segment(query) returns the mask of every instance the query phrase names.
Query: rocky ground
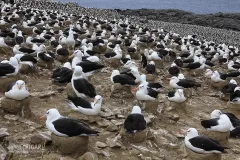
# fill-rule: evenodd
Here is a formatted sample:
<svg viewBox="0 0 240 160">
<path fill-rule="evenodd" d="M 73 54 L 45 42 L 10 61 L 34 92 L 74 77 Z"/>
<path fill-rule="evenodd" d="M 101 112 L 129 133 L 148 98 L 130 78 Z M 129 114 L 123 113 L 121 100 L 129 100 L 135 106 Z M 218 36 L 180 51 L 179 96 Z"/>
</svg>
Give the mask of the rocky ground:
<svg viewBox="0 0 240 160">
<path fill-rule="evenodd" d="M 30 105 L 32 116 L 29 118 L 4 113 L 0 107 L 0 124 L 1 128 L 6 128 L 9 135 L 1 140 L 0 151 L 1 157 L 7 152 L 8 159 L 42 159 L 46 160 L 58 159 L 64 160 L 77 159 L 74 155 L 66 156 L 61 154 L 49 143 L 46 145 L 31 145 L 34 144 L 41 144 L 45 141 L 49 141 L 45 122 L 40 121 L 39 117 L 44 114 L 51 108 L 57 108 L 62 115 L 85 120 L 89 123 L 91 127 L 101 132 L 100 136 L 96 137 L 90 137 L 89 152 L 84 157 L 88 160 L 111 160 L 115 159 L 132 160 L 177 160 L 186 158 L 183 147 L 183 140 L 184 136 L 181 132 L 190 127 L 194 127 L 198 129 L 200 133 L 204 131 L 200 123 L 201 119 L 208 119 L 211 112 L 215 109 L 221 109 L 226 107 L 227 102 L 220 99 L 219 94 L 217 90 L 209 87 L 208 83 L 204 83 L 204 78 L 201 76 L 193 77 L 184 72 L 185 76 L 193 78 L 202 83 L 202 87 L 198 92 L 194 92 L 193 97 L 189 99 L 185 105 L 176 107 L 172 104 L 168 105 L 168 101 L 166 97 L 167 91 L 171 89 L 169 87 L 169 82 L 166 78 L 166 71 L 170 64 L 169 62 L 165 62 L 164 68 L 157 71 L 158 75 L 155 81 L 160 81 L 166 88 L 166 92 L 160 94 L 158 100 L 159 103 L 157 112 L 151 113 L 143 112 L 148 121 L 148 139 L 139 144 L 133 144 L 125 142 L 121 140 L 113 141 L 118 134 L 122 126 L 123 121 L 129 113 L 129 111 L 136 103 L 135 98 L 126 99 L 126 98 L 121 99 L 117 97 L 111 96 L 111 88 L 110 77 L 112 68 L 106 67 L 94 75 L 90 81 L 96 88 L 97 93 L 103 96 L 103 101 L 102 110 L 98 117 L 87 117 L 75 112 L 71 111 L 64 100 L 66 93 L 66 86 L 54 84 L 51 79 L 52 70 L 44 69 L 38 67 L 37 73 L 25 75 L 20 74 L 21 79 L 25 80 L 27 87 L 31 94 L 30 99 Z M 171 28 L 178 33 L 183 34 L 187 34 L 196 33 L 203 34 L 201 31 L 204 30 L 204 34 L 211 33 L 207 38 L 211 38 L 217 35 L 222 36 L 227 36 L 225 41 L 238 43 L 239 33 L 231 31 L 208 28 L 199 26 L 183 25 L 179 24 L 155 21 L 149 21 L 145 24 L 151 27 L 158 26 L 165 28 Z M 229 149 L 227 154 L 222 155 L 222 160 L 239 160 L 240 148 L 240 139 L 229 139 Z M 240 118 L 240 112 L 232 109 L 223 110 L 234 113 Z M 0 54 L 0 60 L 5 59 L 7 56 Z M 136 22 L 143 23 L 141 19 L 136 19 Z M 220 70 L 219 66 L 213 69 Z M 2 92 L 0 97 L 5 97 Z M 46 136 L 40 136 L 45 133 L 46 131 Z M 79 160 L 84 158 L 80 156 Z"/>
<path fill-rule="evenodd" d="M 197 25 L 216 28 L 233 30 L 236 31 L 240 31 L 240 13 L 226 13 L 206 14 L 194 14 L 194 13 L 181 10 L 173 9 L 151 10 L 153 9 L 138 9 L 136 10 L 116 10 L 119 14 L 126 15 L 138 16 L 148 18 L 146 19 L 156 20 L 160 21 L 177 23 L 188 24 Z"/>
</svg>

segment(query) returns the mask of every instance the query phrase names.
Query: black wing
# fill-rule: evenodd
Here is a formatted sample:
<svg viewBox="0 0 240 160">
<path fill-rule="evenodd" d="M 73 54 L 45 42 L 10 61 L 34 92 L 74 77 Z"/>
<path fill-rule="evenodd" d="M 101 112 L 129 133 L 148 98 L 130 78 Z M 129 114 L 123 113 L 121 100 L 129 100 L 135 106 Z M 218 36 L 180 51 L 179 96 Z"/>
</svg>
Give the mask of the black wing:
<svg viewBox="0 0 240 160">
<path fill-rule="evenodd" d="M 152 97 L 157 98 L 157 97 L 159 93 L 151 88 L 147 88 L 148 94 L 148 95 Z"/>
<path fill-rule="evenodd" d="M 21 61 L 29 61 L 33 63 L 34 64 L 38 63 L 37 62 L 37 61 L 33 56 L 29 55 L 25 55 L 21 57 L 20 60 Z"/>
<path fill-rule="evenodd" d="M 82 79 L 73 80 L 73 84 L 76 90 L 80 93 L 82 93 L 92 98 L 94 98 L 96 96 L 96 92 L 94 86 L 87 81 L 87 80 L 82 78 Z"/>
<path fill-rule="evenodd" d="M 79 106 L 83 108 L 87 108 L 92 109 L 91 104 L 91 103 L 84 98 L 80 97 L 76 97 L 68 96 L 68 99 L 72 101 L 75 105 L 75 106 Z"/>
<path fill-rule="evenodd" d="M 140 131 L 145 129 L 146 127 L 146 122 L 143 116 L 144 115 L 138 114 L 132 114 L 128 116 L 124 123 L 124 127 L 127 132 L 133 133 L 135 131 Z"/>
<path fill-rule="evenodd" d="M 168 97 L 174 97 L 175 95 L 175 91 L 169 91 L 168 93 Z"/>
<path fill-rule="evenodd" d="M 84 123 L 79 122 L 81 121 L 77 121 L 73 119 L 67 118 L 61 118 L 57 120 L 52 122 L 56 130 L 61 133 L 64 134 L 68 135 L 69 137 L 83 135 L 81 134 L 92 135 L 98 135 L 99 132 L 92 129 L 87 125 Z"/>
<path fill-rule="evenodd" d="M 21 52 L 30 54 L 31 53 L 35 52 L 35 50 L 28 48 L 22 47 L 18 50 Z"/>
<path fill-rule="evenodd" d="M 178 83 L 177 81 L 177 85 L 181 86 L 185 88 L 200 87 L 201 87 L 201 84 L 198 83 L 193 80 L 187 79 L 182 79 L 181 81 L 180 79 Z"/>
<path fill-rule="evenodd" d="M 218 144 L 214 141 L 213 141 L 208 138 L 200 136 L 199 136 L 189 139 L 189 141 L 194 147 L 204 149 L 205 151 L 209 151 L 216 150 L 222 152 L 224 151 L 224 148 L 222 146 Z"/>
<path fill-rule="evenodd" d="M 149 64 L 148 64 L 145 69 L 148 74 L 154 74 L 156 70 L 156 69 L 155 65 Z"/>
<path fill-rule="evenodd" d="M 43 52 L 41 53 L 39 53 L 38 56 L 41 60 L 49 62 L 53 61 L 53 58 L 48 56 Z"/>
<path fill-rule="evenodd" d="M 122 85 L 127 85 L 125 84 L 130 85 L 135 85 L 135 83 L 134 79 L 130 76 L 123 74 L 119 75 L 117 75 L 113 77 L 113 82 L 116 83 L 120 83 Z"/>
<path fill-rule="evenodd" d="M 7 63 L 0 63 L 0 77 L 3 76 L 7 76 L 5 75 L 10 74 L 14 72 L 15 72 L 15 68 L 11 65 Z"/>
<path fill-rule="evenodd" d="M 94 62 L 88 61 L 83 61 L 85 62 L 80 62 L 78 65 L 82 67 L 84 73 L 90 72 L 93 71 L 100 69 L 104 67 L 104 65 Z"/>
<path fill-rule="evenodd" d="M 219 118 L 213 118 L 215 119 L 205 120 L 201 121 L 201 125 L 205 128 L 211 128 L 213 126 L 217 126 L 218 124 L 218 122 Z"/>
<path fill-rule="evenodd" d="M 230 137 L 239 138 L 240 136 L 240 127 L 237 127 L 231 131 L 230 132 Z"/>
</svg>

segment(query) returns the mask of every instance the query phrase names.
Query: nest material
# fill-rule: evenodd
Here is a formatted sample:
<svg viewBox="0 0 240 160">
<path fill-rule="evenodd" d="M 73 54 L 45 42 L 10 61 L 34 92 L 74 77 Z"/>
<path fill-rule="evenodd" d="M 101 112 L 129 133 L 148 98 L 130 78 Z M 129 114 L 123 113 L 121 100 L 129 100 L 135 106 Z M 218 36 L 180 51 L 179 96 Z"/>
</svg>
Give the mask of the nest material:
<svg viewBox="0 0 240 160">
<path fill-rule="evenodd" d="M 114 84 L 113 86 L 112 84 L 111 92 L 111 96 L 109 97 L 116 98 L 121 98 L 119 99 L 128 98 L 133 98 L 134 96 L 131 90 L 131 86 L 124 86 L 120 84 Z"/>
<path fill-rule="evenodd" d="M 185 146 L 184 145 L 184 149 L 187 155 L 186 160 L 221 160 L 221 154 L 213 154 L 215 153 L 209 154 L 203 154 L 197 153 L 189 149 Z"/>
<path fill-rule="evenodd" d="M 125 129 L 122 127 L 121 132 L 120 130 L 122 137 L 123 141 L 133 143 L 141 143 L 145 141 L 148 137 L 148 132 L 150 131 L 146 129 L 132 134 L 131 133 L 127 133 Z"/>
<path fill-rule="evenodd" d="M 0 92 L 1 92 L 5 93 L 7 90 L 8 86 L 14 83 L 18 80 L 22 78 L 18 75 L 20 74 L 18 74 L 14 76 L 10 76 L 5 78 L 1 78 L 0 83 Z"/>
<path fill-rule="evenodd" d="M 226 147 L 229 143 L 228 141 L 230 134 L 230 132 L 220 132 L 208 130 L 204 130 L 203 133 L 203 135 L 205 135 L 213 139 L 218 141 L 221 145 Z"/>
<path fill-rule="evenodd" d="M 55 134 L 51 134 L 51 138 L 54 145 L 61 153 L 65 155 L 70 154 L 78 154 L 76 155 L 80 156 L 87 152 L 88 150 L 89 137 L 85 136 L 81 137 L 81 136 L 70 137 L 66 137 L 56 136 Z"/>
<path fill-rule="evenodd" d="M 23 117 L 30 117 L 31 115 L 31 110 L 29 106 L 30 104 L 30 98 L 26 98 L 26 99 L 20 101 L 7 98 L 4 97 L 1 102 L 1 106 L 4 112 L 16 115 L 19 115 Z"/>
</svg>

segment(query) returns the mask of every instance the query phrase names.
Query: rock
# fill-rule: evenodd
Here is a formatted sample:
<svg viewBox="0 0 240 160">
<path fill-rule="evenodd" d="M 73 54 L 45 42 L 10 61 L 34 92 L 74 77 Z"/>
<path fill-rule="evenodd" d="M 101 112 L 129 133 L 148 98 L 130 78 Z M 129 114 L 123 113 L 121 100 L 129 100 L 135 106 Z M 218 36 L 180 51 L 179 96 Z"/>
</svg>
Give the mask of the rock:
<svg viewBox="0 0 240 160">
<path fill-rule="evenodd" d="M 6 78 L 1 78 L 0 85 L 0 92 L 5 93 L 7 90 L 8 86 L 14 83 L 18 80 L 20 79 L 25 80 L 21 78 L 19 74 L 18 74 L 14 76 L 10 76 Z"/>
<path fill-rule="evenodd" d="M 20 118 L 18 117 L 20 116 L 16 115 L 7 114 L 3 117 L 8 120 L 16 121 Z"/>
<path fill-rule="evenodd" d="M 112 85 L 111 89 L 111 93 L 110 97 L 113 98 L 123 99 L 124 98 L 133 98 L 134 96 L 131 90 L 131 86 L 124 86 L 120 84 L 116 84 Z"/>
<path fill-rule="evenodd" d="M 100 148 L 106 148 L 107 146 L 108 145 L 102 142 L 97 141 L 96 144 L 97 147 Z"/>
<path fill-rule="evenodd" d="M 6 156 L 7 156 L 7 152 L 1 144 L 0 146 L 0 158 L 1 160 L 5 160 Z"/>
<path fill-rule="evenodd" d="M 50 133 L 51 134 L 52 133 L 43 132 L 39 132 L 41 133 L 36 134 L 31 137 L 30 142 L 32 144 L 37 144 L 46 145 L 52 142 L 51 137 Z"/>
<path fill-rule="evenodd" d="M 98 159 L 97 155 L 94 154 L 90 152 L 86 152 L 85 154 L 78 158 L 78 160 L 98 160 Z"/>
<path fill-rule="evenodd" d="M 232 151 L 236 154 L 240 154 L 240 150 L 238 149 L 232 149 Z"/>
<path fill-rule="evenodd" d="M 172 115 L 171 116 L 170 114 L 169 119 L 176 121 L 177 121 L 181 118 L 180 117 L 178 114 L 174 114 Z"/>
<path fill-rule="evenodd" d="M 186 160 L 194 160 L 192 159 L 197 160 L 221 160 L 221 154 L 214 154 L 216 153 L 208 154 L 201 154 L 194 152 L 186 147 L 184 146 L 186 154 L 187 154 Z"/>
<path fill-rule="evenodd" d="M 144 118 L 147 124 L 148 124 L 152 123 L 155 118 L 156 117 L 152 114 L 147 114 L 143 116 L 145 117 Z"/>
<path fill-rule="evenodd" d="M 66 156 L 63 157 L 62 155 L 54 153 L 50 153 L 48 154 L 43 154 L 43 155 L 42 159 L 47 160 L 76 160 L 76 159 L 69 157 L 64 157 Z"/>
<path fill-rule="evenodd" d="M 13 99 L 3 98 L 1 102 L 1 106 L 4 112 L 13 114 L 22 116 L 23 117 L 30 117 L 31 115 L 31 109 L 29 107 L 30 102 L 30 98 L 29 97 L 25 99 L 20 101 L 14 100 Z"/>
<path fill-rule="evenodd" d="M 80 136 L 70 137 L 66 137 L 56 136 L 55 134 L 51 134 L 51 138 L 54 145 L 61 153 L 65 155 L 66 154 L 77 154 L 78 156 L 82 155 L 87 152 L 88 149 L 89 137 L 85 136 L 85 137 Z"/>
<path fill-rule="evenodd" d="M 118 131 L 119 129 L 116 125 L 112 124 L 110 124 L 106 129 L 107 131 L 114 132 Z"/>
<path fill-rule="evenodd" d="M 122 147 L 121 143 L 114 139 L 108 138 L 107 137 L 107 142 L 106 142 L 109 147 L 114 148 L 121 148 Z"/>
<path fill-rule="evenodd" d="M 97 125 L 100 127 L 104 127 L 103 128 L 110 126 L 108 125 L 111 125 L 111 122 L 105 119 L 100 120 L 102 121 L 97 121 Z"/>
<path fill-rule="evenodd" d="M 0 131 L 0 138 L 3 137 L 11 135 L 8 133 L 6 128 L 1 128 Z"/>
<path fill-rule="evenodd" d="M 101 117 L 99 116 L 88 116 L 80 113 L 76 111 L 74 111 L 72 112 L 67 116 L 74 119 L 88 121 L 90 123 L 94 123 L 100 121 L 101 121 Z"/>
<path fill-rule="evenodd" d="M 54 91 L 46 91 L 44 92 L 34 92 L 30 93 L 30 96 L 42 98 L 46 98 L 56 94 L 58 92 Z"/>
<path fill-rule="evenodd" d="M 220 132 L 208 130 L 204 130 L 202 133 L 202 134 L 211 138 L 218 141 L 221 145 L 226 147 L 229 143 L 228 141 L 230 134 L 230 132 Z"/>
</svg>

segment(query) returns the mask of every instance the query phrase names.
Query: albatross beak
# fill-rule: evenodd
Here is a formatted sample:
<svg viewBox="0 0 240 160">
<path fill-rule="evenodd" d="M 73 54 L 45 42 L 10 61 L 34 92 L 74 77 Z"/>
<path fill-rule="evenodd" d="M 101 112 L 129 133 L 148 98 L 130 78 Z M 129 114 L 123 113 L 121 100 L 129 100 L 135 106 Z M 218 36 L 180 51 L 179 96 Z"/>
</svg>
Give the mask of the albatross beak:
<svg viewBox="0 0 240 160">
<path fill-rule="evenodd" d="M 98 101 L 98 99 L 95 99 L 93 103 L 95 105 Z"/>
<path fill-rule="evenodd" d="M 22 87 L 22 85 L 18 85 L 19 91 Z"/>
<path fill-rule="evenodd" d="M 40 117 L 41 122 L 42 121 L 45 121 L 47 119 L 46 116 L 47 115 L 44 115 Z"/>
<path fill-rule="evenodd" d="M 140 88 L 138 86 L 137 88 L 133 88 L 132 91 L 134 92 L 138 92 L 136 91 Z"/>
</svg>

